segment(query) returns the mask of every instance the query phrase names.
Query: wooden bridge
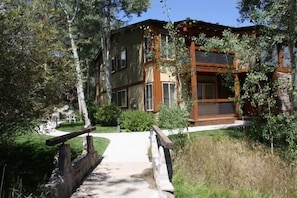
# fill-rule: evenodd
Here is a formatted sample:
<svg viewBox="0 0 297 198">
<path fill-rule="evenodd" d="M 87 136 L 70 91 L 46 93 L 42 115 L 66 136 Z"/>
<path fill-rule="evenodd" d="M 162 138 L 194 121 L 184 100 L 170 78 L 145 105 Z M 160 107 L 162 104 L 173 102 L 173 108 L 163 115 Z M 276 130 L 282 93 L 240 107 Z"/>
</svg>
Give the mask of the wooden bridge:
<svg viewBox="0 0 297 198">
<path fill-rule="evenodd" d="M 173 147 L 173 144 L 167 137 L 157 126 L 154 126 L 150 132 L 124 133 L 111 133 L 105 134 L 99 133 L 87 134 L 95 128 L 90 128 L 76 132 L 62 135 L 48 140 L 45 143 L 50 146 L 60 144 L 59 148 L 58 167 L 53 172 L 52 178 L 47 186 L 51 193 L 51 197 L 63 198 L 68 197 L 76 198 L 89 197 L 140 197 L 144 198 L 161 197 L 173 197 L 173 187 L 171 183 L 172 177 L 172 168 L 170 155 L 170 151 Z M 83 154 L 77 159 L 71 162 L 70 149 L 64 142 L 80 135 L 85 135 L 87 144 L 85 145 Z M 94 150 L 92 139 L 94 137 L 102 137 L 110 139 L 110 143 L 102 158 L 99 158 L 97 154 Z M 82 185 L 78 186 L 82 181 Z"/>
</svg>

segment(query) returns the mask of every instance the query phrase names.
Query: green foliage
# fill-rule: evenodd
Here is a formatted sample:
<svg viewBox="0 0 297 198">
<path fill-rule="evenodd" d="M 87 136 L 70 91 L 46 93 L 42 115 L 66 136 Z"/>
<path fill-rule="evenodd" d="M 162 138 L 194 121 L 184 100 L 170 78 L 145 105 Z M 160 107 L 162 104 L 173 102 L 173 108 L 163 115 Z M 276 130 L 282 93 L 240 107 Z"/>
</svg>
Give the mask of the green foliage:
<svg viewBox="0 0 297 198">
<path fill-rule="evenodd" d="M 121 109 L 117 106 L 114 104 L 105 104 L 101 106 L 100 106 L 98 110 L 95 114 L 95 122 L 104 125 L 109 126 L 113 126 L 117 125 L 117 118 L 119 118 L 121 114 Z"/>
<path fill-rule="evenodd" d="M 87 101 L 87 104 L 88 116 L 92 125 L 98 124 L 98 120 L 96 118 L 96 113 L 99 109 L 99 106 L 94 104 L 93 102 Z"/>
<path fill-rule="evenodd" d="M 162 128 L 169 129 L 183 129 L 187 127 L 188 125 L 188 121 L 187 112 L 179 107 L 177 106 L 173 107 L 169 107 L 164 105 L 162 106 L 161 107 L 158 116 L 158 126 Z"/>
<path fill-rule="evenodd" d="M 297 157 L 297 145 L 296 147 L 297 139 L 297 132 L 296 127 L 297 117 L 295 112 L 289 113 L 291 112 L 282 112 L 277 114 L 276 114 L 259 118 L 258 120 L 255 120 L 251 126 L 247 128 L 246 135 L 251 139 L 259 141 L 268 145 L 272 143 L 275 148 L 281 148 L 282 152 L 284 153 L 284 157 L 288 159 L 288 161 L 292 163 L 296 163 Z"/>
<path fill-rule="evenodd" d="M 139 110 L 134 110 L 136 111 L 126 111 L 122 112 L 121 117 L 121 127 L 129 131 L 140 131 L 138 132 L 145 131 L 149 131 L 152 127 L 155 122 L 154 116 L 152 113 Z"/>
<path fill-rule="evenodd" d="M 0 39 L 0 92 L 2 93 L 0 97 L 0 135 L 1 141 L 5 141 L 17 134 L 29 130 L 21 130 L 25 128 L 33 129 L 32 122 L 42 116 L 49 106 L 60 103 L 64 95 L 73 82 L 73 75 L 72 65 L 68 63 L 65 46 L 59 30 L 56 25 L 58 12 L 50 2 L 46 1 L 30 1 L 30 4 L 23 5 L 14 1 L 5 1 L 5 11 L 1 12 L 0 17 L 0 30 L 1 34 Z"/>
</svg>

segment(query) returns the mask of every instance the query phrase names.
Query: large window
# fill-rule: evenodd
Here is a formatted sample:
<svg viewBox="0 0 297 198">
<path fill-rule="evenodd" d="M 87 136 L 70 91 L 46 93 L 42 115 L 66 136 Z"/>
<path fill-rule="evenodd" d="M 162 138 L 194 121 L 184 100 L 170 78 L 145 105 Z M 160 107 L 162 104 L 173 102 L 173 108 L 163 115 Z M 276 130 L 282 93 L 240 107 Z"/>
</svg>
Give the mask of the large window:
<svg viewBox="0 0 297 198">
<path fill-rule="evenodd" d="M 283 46 L 283 61 L 284 67 L 289 68 L 291 68 L 291 55 L 289 49 L 289 47 L 287 46 Z M 293 50 L 294 50 L 295 56 L 297 51 L 297 50 L 296 46 Z"/>
<path fill-rule="evenodd" d="M 176 98 L 175 83 L 163 83 L 163 104 L 168 106 L 171 107 L 176 104 Z"/>
<path fill-rule="evenodd" d="M 175 58 L 175 53 L 174 44 L 172 40 L 169 35 L 165 34 L 161 34 L 161 45 L 160 43 L 161 58 L 164 59 L 171 60 Z"/>
<path fill-rule="evenodd" d="M 146 84 L 145 89 L 145 106 L 146 110 L 153 110 L 153 86 L 150 82 L 149 84 Z"/>
<path fill-rule="evenodd" d="M 198 99 L 215 99 L 215 88 L 214 83 L 199 83 L 198 81 Z"/>
<path fill-rule="evenodd" d="M 127 107 L 127 93 L 126 89 L 121 90 L 117 91 L 117 105 L 120 107 Z"/>
<path fill-rule="evenodd" d="M 126 50 L 124 50 L 120 52 L 117 56 L 117 69 L 119 70 L 126 67 Z"/>
<path fill-rule="evenodd" d="M 110 59 L 112 59 L 111 62 L 112 60 L 111 64 L 113 65 L 111 65 L 112 69 L 111 68 L 112 73 L 113 73 L 122 69 L 126 67 L 127 67 L 127 57 L 126 50 L 122 50 L 122 51 L 118 53 Z"/>
<path fill-rule="evenodd" d="M 151 42 L 152 40 L 150 35 L 146 36 L 144 38 L 144 61 L 147 62 L 152 60 L 152 44 Z"/>
</svg>

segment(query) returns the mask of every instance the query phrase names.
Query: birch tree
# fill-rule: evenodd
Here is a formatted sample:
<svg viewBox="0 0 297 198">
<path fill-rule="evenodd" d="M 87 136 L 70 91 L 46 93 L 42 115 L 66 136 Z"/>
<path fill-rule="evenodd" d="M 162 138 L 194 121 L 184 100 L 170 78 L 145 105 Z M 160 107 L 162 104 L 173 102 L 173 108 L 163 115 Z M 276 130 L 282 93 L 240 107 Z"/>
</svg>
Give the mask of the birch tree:
<svg viewBox="0 0 297 198">
<path fill-rule="evenodd" d="M 125 24 L 125 22 L 131 18 L 133 14 L 139 15 L 143 12 L 147 10 L 150 5 L 150 0 L 102 0 L 100 3 L 100 8 L 99 15 L 101 19 L 100 22 L 100 30 L 101 46 L 103 58 L 104 71 L 105 77 L 105 86 L 107 94 L 107 103 L 110 104 L 112 99 L 111 69 L 112 62 L 111 55 L 111 32 Z"/>
<path fill-rule="evenodd" d="M 62 7 L 66 16 L 66 18 L 68 29 L 68 35 L 70 40 L 72 53 L 77 75 L 77 80 L 76 85 L 78 101 L 79 108 L 79 112 L 82 113 L 84 120 L 84 127 L 86 128 L 91 125 L 90 119 L 89 119 L 87 107 L 85 99 L 83 84 L 83 74 L 82 72 L 80 60 L 78 52 L 78 47 L 75 40 L 74 35 L 73 26 L 75 18 L 76 20 L 78 10 L 79 8 L 77 2 L 74 6 L 74 10 L 72 10 L 72 15 L 71 13 L 70 6 L 65 3 L 61 3 L 61 7 Z"/>
</svg>

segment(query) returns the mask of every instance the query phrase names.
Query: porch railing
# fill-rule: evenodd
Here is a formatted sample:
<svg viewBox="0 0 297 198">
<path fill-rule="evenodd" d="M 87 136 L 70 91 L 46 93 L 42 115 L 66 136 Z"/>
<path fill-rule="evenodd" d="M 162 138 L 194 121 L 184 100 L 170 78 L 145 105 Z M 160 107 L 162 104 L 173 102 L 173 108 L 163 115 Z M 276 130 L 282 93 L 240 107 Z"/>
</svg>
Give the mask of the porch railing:
<svg viewBox="0 0 297 198">
<path fill-rule="evenodd" d="M 229 100 L 230 99 L 205 99 L 201 100 L 198 100 L 198 115 L 201 116 L 209 116 L 222 115 L 226 115 L 235 114 L 235 104 L 234 102 Z"/>
</svg>

